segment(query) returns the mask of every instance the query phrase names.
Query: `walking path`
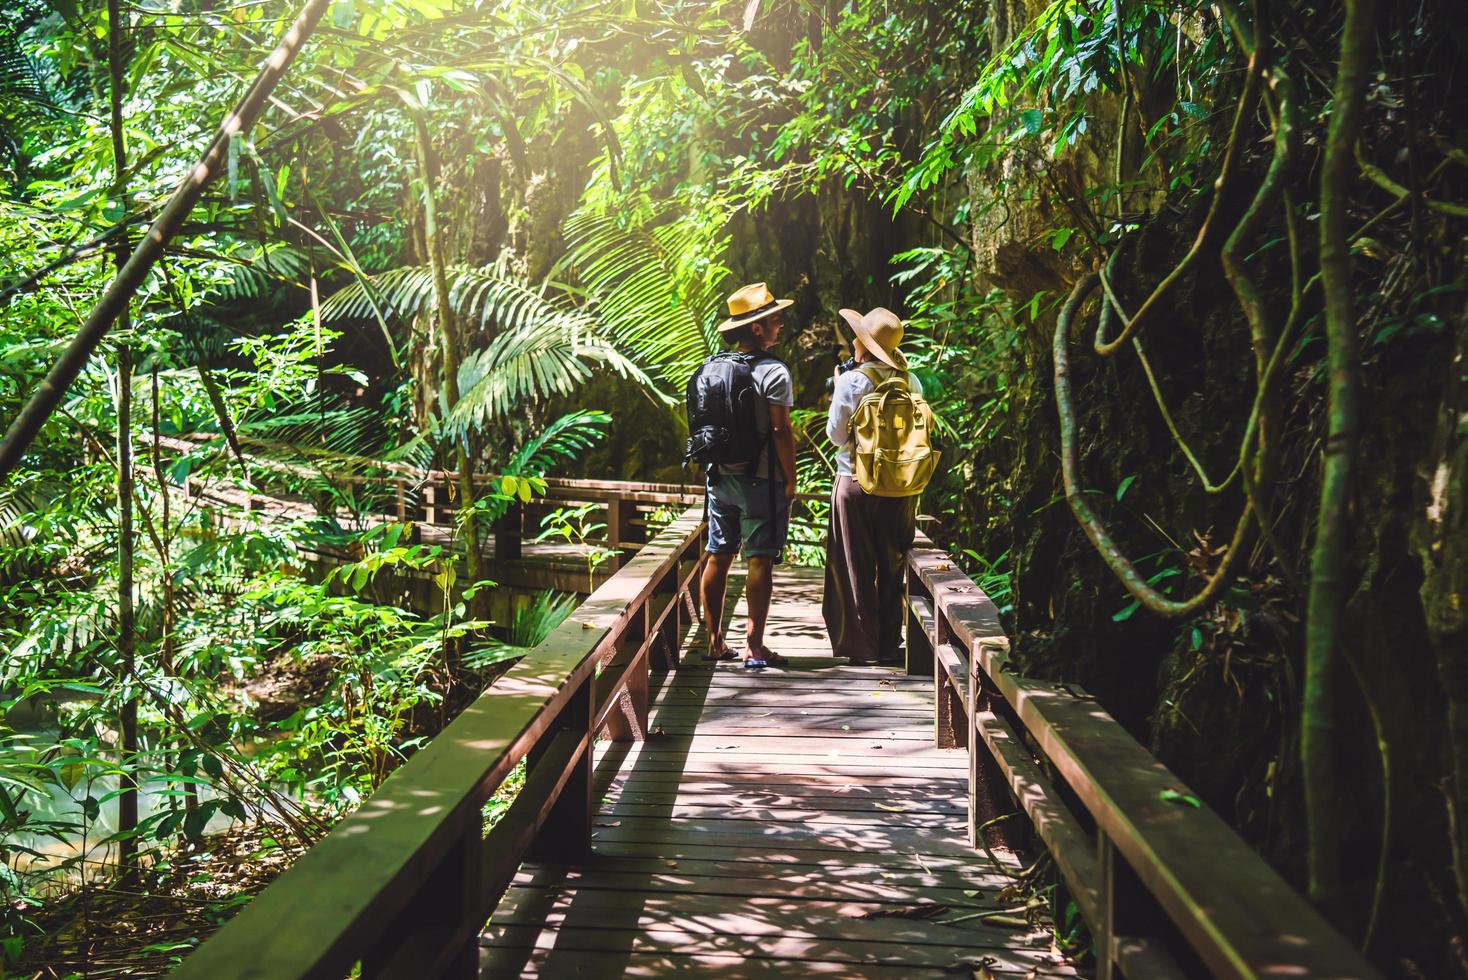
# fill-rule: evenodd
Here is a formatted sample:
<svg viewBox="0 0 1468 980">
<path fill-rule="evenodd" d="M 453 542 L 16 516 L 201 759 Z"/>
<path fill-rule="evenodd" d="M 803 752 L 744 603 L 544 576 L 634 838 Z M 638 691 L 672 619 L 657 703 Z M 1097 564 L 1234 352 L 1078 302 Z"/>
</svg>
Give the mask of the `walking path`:
<svg viewBox="0 0 1468 980">
<path fill-rule="evenodd" d="M 705 638 L 692 636 L 683 668 L 655 676 L 648 739 L 641 743 L 601 742 L 597 756 L 598 809 L 589 862 L 525 864 L 482 935 L 482 976 L 645 976 L 675 973 L 737 977 L 816 974 L 832 976 L 1075 976 L 1050 950 L 1049 932 L 988 925 L 978 914 L 1001 908 L 1007 876 L 964 840 L 968 758 L 962 750 L 933 749 L 932 681 L 888 668 L 854 667 L 832 657 L 820 616 L 821 576 L 812 569 L 780 568 L 767 643 L 793 661 L 788 669 L 751 672 L 731 663 L 712 668 L 696 660 Z M 737 647 L 745 619 L 742 600 L 733 612 L 731 640 Z"/>
</svg>

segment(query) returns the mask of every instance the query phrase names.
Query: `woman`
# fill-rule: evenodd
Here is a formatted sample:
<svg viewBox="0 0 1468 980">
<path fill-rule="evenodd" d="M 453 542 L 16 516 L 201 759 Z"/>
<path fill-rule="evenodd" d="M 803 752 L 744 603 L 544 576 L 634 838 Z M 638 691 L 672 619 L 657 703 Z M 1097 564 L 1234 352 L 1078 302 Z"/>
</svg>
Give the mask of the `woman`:
<svg viewBox="0 0 1468 980">
<path fill-rule="evenodd" d="M 834 654 L 859 664 L 899 663 L 904 609 L 904 555 L 914 539 L 917 496 L 895 497 L 867 495 L 855 479 L 850 449 L 852 416 L 863 397 L 889 378 L 904 375 L 913 395 L 922 396 L 921 384 L 907 369 L 906 360 L 899 347 L 904 331 L 899 317 L 879 306 L 863 316 L 847 308 L 839 312 L 853 330 L 856 369 L 843 373 L 837 367 L 826 435 L 839 448 L 831 505 L 823 612 Z"/>
</svg>

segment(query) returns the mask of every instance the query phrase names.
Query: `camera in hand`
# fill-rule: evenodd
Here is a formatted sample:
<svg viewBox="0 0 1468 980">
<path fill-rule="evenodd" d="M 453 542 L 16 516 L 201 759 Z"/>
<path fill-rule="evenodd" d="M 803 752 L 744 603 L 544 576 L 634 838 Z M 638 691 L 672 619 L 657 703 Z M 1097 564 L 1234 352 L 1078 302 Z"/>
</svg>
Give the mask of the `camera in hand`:
<svg viewBox="0 0 1468 980">
<path fill-rule="evenodd" d="M 836 368 L 838 374 L 843 374 L 856 368 L 857 362 L 855 356 L 844 360 L 838 361 Z M 833 393 L 836 378 L 832 377 L 825 380 L 825 389 L 827 393 Z"/>
</svg>

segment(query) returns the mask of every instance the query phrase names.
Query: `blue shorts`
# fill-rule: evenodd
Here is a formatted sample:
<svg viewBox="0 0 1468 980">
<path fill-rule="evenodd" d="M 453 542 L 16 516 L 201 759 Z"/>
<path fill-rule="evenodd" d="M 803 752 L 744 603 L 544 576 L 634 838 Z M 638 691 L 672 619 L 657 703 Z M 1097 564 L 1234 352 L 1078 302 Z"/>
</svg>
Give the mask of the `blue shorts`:
<svg viewBox="0 0 1468 980">
<path fill-rule="evenodd" d="M 769 556 L 779 563 L 788 536 L 790 505 L 784 494 L 784 481 L 773 481 L 774 513 L 771 512 L 771 480 L 739 475 L 719 475 L 716 483 L 706 487 L 708 523 L 707 552 L 715 554 L 732 554 L 742 549 L 744 557 Z"/>
</svg>

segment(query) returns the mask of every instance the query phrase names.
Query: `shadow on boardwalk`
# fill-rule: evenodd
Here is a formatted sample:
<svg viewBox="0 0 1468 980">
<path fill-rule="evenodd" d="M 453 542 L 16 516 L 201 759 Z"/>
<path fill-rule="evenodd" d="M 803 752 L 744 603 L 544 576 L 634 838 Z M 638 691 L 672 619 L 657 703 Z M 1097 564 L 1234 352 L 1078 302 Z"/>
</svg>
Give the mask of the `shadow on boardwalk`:
<svg viewBox="0 0 1468 980">
<path fill-rule="evenodd" d="M 688 636 L 685 666 L 655 680 L 647 742 L 599 745 L 593 856 L 583 864 L 526 864 L 481 937 L 483 976 L 823 975 L 859 977 L 971 974 L 982 965 L 996 976 L 1067 976 L 1075 972 L 1050 953 L 1050 935 L 986 926 L 980 913 L 996 909 L 1011 866 L 994 867 L 964 841 L 967 761 L 964 752 L 932 748 L 931 682 L 885 668 L 853 667 L 831 657 L 820 615 L 821 573 L 794 568 L 779 570 L 768 643 L 793 660 L 790 669 L 749 672 L 732 663 L 712 668 L 698 660 L 703 633 Z M 744 611 L 729 603 L 731 619 L 742 624 Z"/>
</svg>

